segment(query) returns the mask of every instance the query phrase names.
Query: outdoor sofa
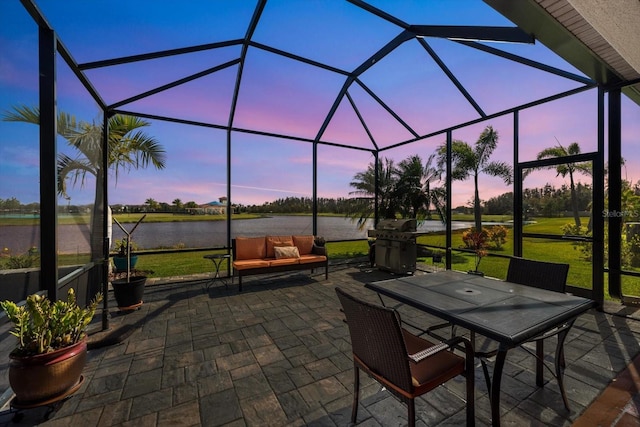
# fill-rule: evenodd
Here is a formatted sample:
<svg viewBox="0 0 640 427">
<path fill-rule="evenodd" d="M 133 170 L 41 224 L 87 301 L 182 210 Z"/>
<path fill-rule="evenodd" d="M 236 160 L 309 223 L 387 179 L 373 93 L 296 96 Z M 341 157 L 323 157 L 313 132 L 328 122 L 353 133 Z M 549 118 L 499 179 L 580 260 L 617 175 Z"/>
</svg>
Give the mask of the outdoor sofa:
<svg viewBox="0 0 640 427">
<path fill-rule="evenodd" d="M 243 276 L 301 270 L 312 270 L 325 267 L 325 279 L 328 279 L 328 260 L 326 248 L 315 245 L 313 235 L 291 235 L 286 236 L 238 237 L 232 240 L 233 277 L 238 277 L 239 291 L 242 291 L 242 280 Z"/>
</svg>

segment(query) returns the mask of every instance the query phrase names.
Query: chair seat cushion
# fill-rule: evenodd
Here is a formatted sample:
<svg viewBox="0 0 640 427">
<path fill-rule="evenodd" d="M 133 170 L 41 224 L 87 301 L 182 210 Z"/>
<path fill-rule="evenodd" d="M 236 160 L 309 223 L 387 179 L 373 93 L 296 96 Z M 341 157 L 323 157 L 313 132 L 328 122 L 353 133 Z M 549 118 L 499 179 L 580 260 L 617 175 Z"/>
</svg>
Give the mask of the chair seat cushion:
<svg viewBox="0 0 640 427">
<path fill-rule="evenodd" d="M 269 260 L 251 259 L 253 260 L 242 260 L 234 261 L 233 264 L 234 269 L 239 270 L 243 270 L 257 268 L 269 267 Z"/>
<path fill-rule="evenodd" d="M 327 257 L 323 255 L 301 255 L 299 259 L 299 263 L 301 264 L 305 264 L 319 262 L 323 262 L 327 260 Z"/>
<path fill-rule="evenodd" d="M 451 351 L 442 351 L 417 363 L 411 362 L 410 366 L 412 377 L 412 382 L 419 395 L 421 389 L 429 390 L 464 372 L 465 366 L 465 359 L 457 355 Z M 416 336 L 403 329 L 403 333 L 408 353 L 413 354 L 436 345 L 428 341 Z"/>
<path fill-rule="evenodd" d="M 299 263 L 299 259 L 297 258 L 282 258 L 278 259 L 267 259 L 268 262 L 270 267 L 279 266 L 291 265 L 295 265 Z"/>
</svg>

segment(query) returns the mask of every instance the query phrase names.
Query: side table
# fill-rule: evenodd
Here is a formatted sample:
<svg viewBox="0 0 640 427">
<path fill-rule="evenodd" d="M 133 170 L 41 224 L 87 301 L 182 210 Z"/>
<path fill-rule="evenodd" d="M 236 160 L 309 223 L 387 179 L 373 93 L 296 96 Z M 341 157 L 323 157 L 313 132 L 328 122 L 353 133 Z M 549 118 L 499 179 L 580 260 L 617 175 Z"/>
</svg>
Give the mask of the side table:
<svg viewBox="0 0 640 427">
<path fill-rule="evenodd" d="M 226 290 L 228 286 L 227 281 L 228 280 L 220 275 L 220 266 L 226 259 L 229 263 L 231 256 L 228 254 L 211 254 L 203 256 L 203 258 L 211 260 L 214 266 L 214 274 L 212 278 L 206 283 L 206 290 L 208 291 L 210 287 L 217 281 L 222 282 L 225 286 Z"/>
</svg>

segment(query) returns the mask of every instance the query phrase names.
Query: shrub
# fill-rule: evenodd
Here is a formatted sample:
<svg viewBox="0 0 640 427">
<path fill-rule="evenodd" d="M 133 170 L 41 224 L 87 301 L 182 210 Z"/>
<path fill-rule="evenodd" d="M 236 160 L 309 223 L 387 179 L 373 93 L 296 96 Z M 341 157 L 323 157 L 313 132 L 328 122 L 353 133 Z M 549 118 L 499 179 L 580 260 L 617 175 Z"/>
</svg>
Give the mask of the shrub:
<svg viewBox="0 0 640 427">
<path fill-rule="evenodd" d="M 40 262 L 40 258 L 36 247 L 32 247 L 25 253 L 21 255 L 12 255 L 9 248 L 5 247 L 0 255 L 0 269 L 14 269 L 38 267 Z"/>
<path fill-rule="evenodd" d="M 462 239 L 466 247 L 466 248 L 474 250 L 475 271 L 477 272 L 482 258 L 488 254 L 487 249 L 487 233 L 484 229 L 478 232 L 474 228 L 465 231 L 462 235 Z"/>
<path fill-rule="evenodd" d="M 485 228 L 487 235 L 487 240 L 491 243 L 491 247 L 494 249 L 501 250 L 503 245 L 507 242 L 506 238 L 508 234 L 508 229 L 501 225 L 497 225 Z"/>
</svg>

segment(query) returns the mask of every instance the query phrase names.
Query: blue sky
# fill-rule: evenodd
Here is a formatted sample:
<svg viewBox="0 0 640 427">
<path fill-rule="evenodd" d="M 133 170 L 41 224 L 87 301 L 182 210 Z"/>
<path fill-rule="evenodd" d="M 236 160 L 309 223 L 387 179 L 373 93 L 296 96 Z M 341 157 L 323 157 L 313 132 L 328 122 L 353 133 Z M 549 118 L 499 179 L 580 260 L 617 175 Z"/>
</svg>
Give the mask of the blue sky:
<svg viewBox="0 0 640 427">
<path fill-rule="evenodd" d="M 37 0 L 37 4 L 78 63 L 242 38 L 255 6 L 253 1 L 191 1 L 177 9 L 173 1 L 123 1 Z M 324 63 L 341 70 L 352 71 L 399 33 L 401 29 L 343 1 L 268 1 L 253 38 L 256 42 Z M 236 127 L 314 139 L 346 77 L 255 48 L 249 48 L 234 121 Z M 205 203 L 226 195 L 226 133 L 221 130 L 154 121 L 146 131 L 157 138 L 167 150 L 166 170 L 137 170 L 121 176 L 111 184 L 110 204 L 142 204 L 148 198 L 170 203 L 175 199 Z M 405 43 L 363 74 L 360 80 L 421 135 L 476 118 L 477 114 L 415 39 Z M 253 204 L 290 196 L 312 196 L 312 149 L 310 143 L 233 132 L 232 167 L 232 203 Z M 427 39 L 428 43 L 488 114 L 578 86 L 576 83 L 442 39 Z M 523 111 L 520 116 L 520 160 L 532 160 L 540 149 L 578 141 L 584 152 L 596 150 L 596 91 L 589 92 Z M 240 47 L 234 46 L 173 57 L 86 71 L 89 78 L 108 105 L 239 57 Z M 16 0 L 0 1 L 0 111 L 6 111 L 16 104 L 37 105 L 37 28 Z M 126 105 L 122 109 L 223 125 L 227 123 L 237 70 L 236 65 L 184 85 Z M 0 122 L 0 199 L 15 197 L 24 203 L 38 201 L 38 130 L 32 125 Z M 411 24 L 512 25 L 480 0 L 417 1 L 372 1 L 371 4 Z M 322 146 L 318 150 L 318 195 L 322 197 L 348 197 L 352 177 L 374 159 L 368 151 Z M 379 147 L 386 147 L 413 137 L 360 86 L 353 84 L 348 91 Z M 58 108 L 87 121 L 101 121 L 100 111 L 61 59 L 58 64 Z M 340 144 L 369 148 L 373 147 L 352 106 L 344 99 L 321 139 Z M 627 161 L 627 178 L 637 182 L 640 124 L 640 109 L 625 98 L 623 102 L 623 155 Z M 492 125 L 501 136 L 495 159 L 512 162 L 513 118 L 505 116 L 454 131 L 454 138 L 473 143 L 486 125 Z M 533 46 L 499 44 L 494 46 L 577 74 L 581 74 L 539 43 Z M 380 153 L 397 161 L 415 153 L 426 159 L 445 138 L 441 135 Z M 511 190 L 497 179 L 481 177 L 481 195 L 483 199 Z M 72 204 L 92 203 L 92 183 L 89 179 L 83 189 L 77 185 L 69 191 Z M 472 196 L 472 182 L 454 183 L 454 204 L 465 204 Z M 525 186 L 540 186 L 548 182 L 560 183 L 551 171 L 528 178 Z M 59 151 L 69 152 L 64 140 L 58 140 Z"/>
</svg>

